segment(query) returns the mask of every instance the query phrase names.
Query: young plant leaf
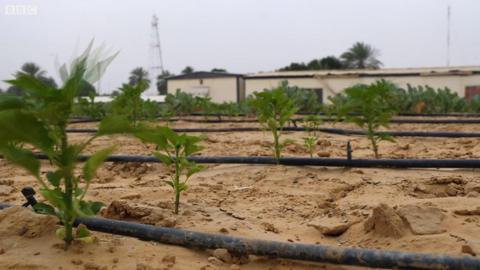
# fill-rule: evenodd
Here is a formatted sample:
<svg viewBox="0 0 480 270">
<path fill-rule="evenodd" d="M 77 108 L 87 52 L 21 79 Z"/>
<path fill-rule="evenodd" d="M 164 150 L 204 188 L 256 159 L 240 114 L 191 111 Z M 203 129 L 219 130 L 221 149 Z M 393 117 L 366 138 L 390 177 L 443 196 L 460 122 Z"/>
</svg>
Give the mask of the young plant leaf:
<svg viewBox="0 0 480 270">
<path fill-rule="evenodd" d="M 34 211 L 37 213 L 42 214 L 55 215 L 55 209 L 51 206 L 47 204 L 43 203 L 36 203 L 33 207 Z"/>
<path fill-rule="evenodd" d="M 54 172 L 48 172 L 46 175 L 47 179 L 51 185 L 52 184 L 55 187 L 59 187 L 62 177 L 63 176 L 60 170 L 58 170 Z"/>
<path fill-rule="evenodd" d="M 100 123 L 99 128 L 97 132 L 97 136 L 106 135 L 118 134 L 127 133 L 132 133 L 136 131 L 131 125 L 129 121 L 126 117 L 120 116 L 108 116 L 103 119 Z"/>
<path fill-rule="evenodd" d="M 101 150 L 92 155 L 85 163 L 83 169 L 83 175 L 86 182 L 90 182 L 95 176 L 95 174 L 97 170 L 103 163 L 106 158 L 114 151 L 115 147 L 110 147 Z"/>
<path fill-rule="evenodd" d="M 154 152 L 155 157 L 156 157 L 163 163 L 167 166 L 169 166 L 174 162 L 169 156 L 158 152 Z"/>
</svg>

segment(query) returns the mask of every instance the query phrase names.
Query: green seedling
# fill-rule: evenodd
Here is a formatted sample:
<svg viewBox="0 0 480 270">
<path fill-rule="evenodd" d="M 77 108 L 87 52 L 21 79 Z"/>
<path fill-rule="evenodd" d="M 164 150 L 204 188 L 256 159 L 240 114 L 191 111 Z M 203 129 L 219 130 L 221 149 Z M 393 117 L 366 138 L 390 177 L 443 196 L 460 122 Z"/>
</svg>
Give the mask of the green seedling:
<svg viewBox="0 0 480 270">
<path fill-rule="evenodd" d="M 388 127 L 391 119 L 397 112 L 394 102 L 393 103 L 396 87 L 394 84 L 384 80 L 368 85 L 360 85 L 345 89 L 345 101 L 338 110 L 338 117 L 344 117 L 347 121 L 355 124 L 361 128 L 366 129 L 367 136 L 371 143 L 375 158 L 379 158 L 378 147 L 379 141 L 394 141 L 393 137 L 385 133 L 380 134 L 376 132 L 380 127 Z"/>
<path fill-rule="evenodd" d="M 23 168 L 33 175 L 40 186 L 40 192 L 46 201 L 36 204 L 34 208 L 39 213 L 56 215 L 64 226 L 57 233 L 68 247 L 74 239 L 73 228 L 74 220 L 79 216 L 95 215 L 104 204 L 84 199 L 97 170 L 108 156 L 112 153 L 114 147 L 109 147 L 92 154 L 90 159 L 84 163 L 80 174 L 76 173 L 77 161 L 83 150 L 96 138 L 102 135 L 106 126 L 102 123 L 98 133 L 86 141 L 73 144 L 67 141 L 66 128 L 71 114 L 74 102 L 81 85 L 82 80 L 88 79 L 88 74 L 94 73 L 99 74 L 104 68 L 105 61 L 110 62 L 109 58 L 96 64 L 87 58 L 91 48 L 91 44 L 86 52 L 73 62 L 70 74 L 66 74 L 66 67 L 63 71 L 64 85 L 60 88 L 50 87 L 34 76 L 23 74 L 15 79 L 6 82 L 14 86 L 20 87 L 25 90 L 25 95 L 21 97 L 0 97 L 0 153 L 10 162 Z M 40 151 L 48 157 L 51 165 L 41 170 L 42 165 L 35 155 L 33 151 Z M 85 228 L 76 230 L 77 239 L 91 242 L 90 235 Z M 55 168 L 44 175 L 40 172 L 47 170 L 51 166 Z"/>
<path fill-rule="evenodd" d="M 280 141 L 281 131 L 290 118 L 299 110 L 295 105 L 294 101 L 287 96 L 285 90 L 285 85 L 281 84 L 280 86 L 274 89 L 261 92 L 254 92 L 254 98 L 250 99 L 251 104 L 255 110 L 259 121 L 263 128 L 268 129 L 272 132 L 274 143 L 272 150 L 273 150 L 274 157 L 278 163 L 281 156 L 281 151 L 287 143 L 291 143 L 291 140 L 287 140 L 282 143 Z"/>
<path fill-rule="evenodd" d="M 158 127 L 151 129 L 144 129 L 134 133 L 135 136 L 146 143 L 154 143 L 156 146 L 156 150 L 154 154 L 158 159 L 168 167 L 174 170 L 174 173 L 171 177 L 170 181 L 166 181 L 173 189 L 175 193 L 174 213 L 178 214 L 181 193 L 187 190 L 188 186 L 188 180 L 196 173 L 202 170 L 203 166 L 198 165 L 194 162 L 188 160 L 187 158 L 203 149 L 198 143 L 203 139 L 197 136 L 189 136 L 185 134 L 178 134 L 169 128 L 167 127 Z"/>
<path fill-rule="evenodd" d="M 320 126 L 322 122 L 322 119 L 317 115 L 310 115 L 304 118 L 304 124 L 307 131 L 308 136 L 303 138 L 305 148 L 306 148 L 311 158 L 313 157 L 313 154 L 315 150 L 317 141 L 317 130 Z"/>
<path fill-rule="evenodd" d="M 313 157 L 313 153 L 314 153 L 316 147 L 317 137 L 315 136 L 306 136 L 308 137 L 303 137 L 304 145 L 308 152 L 311 158 Z"/>
</svg>

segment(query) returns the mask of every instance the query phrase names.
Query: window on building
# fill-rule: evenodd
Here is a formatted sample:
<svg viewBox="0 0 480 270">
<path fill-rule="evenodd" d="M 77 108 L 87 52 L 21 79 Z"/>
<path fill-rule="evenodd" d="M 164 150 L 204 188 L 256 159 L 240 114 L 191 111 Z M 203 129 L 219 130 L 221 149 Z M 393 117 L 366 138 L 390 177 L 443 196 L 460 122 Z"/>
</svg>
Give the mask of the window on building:
<svg viewBox="0 0 480 270">
<path fill-rule="evenodd" d="M 200 85 L 203 85 L 203 79 L 200 79 L 199 81 Z"/>
</svg>

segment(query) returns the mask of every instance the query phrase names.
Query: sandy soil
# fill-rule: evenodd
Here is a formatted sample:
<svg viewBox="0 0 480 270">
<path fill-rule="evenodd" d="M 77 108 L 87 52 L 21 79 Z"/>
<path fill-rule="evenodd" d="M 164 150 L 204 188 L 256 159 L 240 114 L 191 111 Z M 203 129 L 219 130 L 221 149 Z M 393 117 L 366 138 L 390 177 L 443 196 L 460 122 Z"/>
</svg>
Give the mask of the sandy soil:
<svg viewBox="0 0 480 270">
<path fill-rule="evenodd" d="M 477 170 L 431 169 L 414 170 L 382 169 L 348 169 L 340 168 L 234 165 L 210 165 L 190 180 L 190 189 L 183 194 L 180 215 L 172 214 L 173 195 L 171 188 L 162 181 L 168 179 L 169 171 L 161 164 L 123 164 L 107 163 L 99 172 L 88 198 L 101 201 L 110 206 L 103 211 L 103 216 L 144 223 L 238 236 L 284 241 L 351 247 L 362 247 L 461 255 L 470 247 L 473 253 L 480 252 L 480 182 Z M 76 245 L 68 251 L 61 249 L 54 234 L 55 226 L 48 218 L 17 209 L 0 211 L 0 265 L 5 269 L 335 269 L 356 269 L 360 268 L 308 263 L 251 256 L 247 259 L 220 256 L 212 251 L 198 251 L 128 238 L 97 233 L 98 242 L 88 246 Z M 475 139 L 413 138 L 397 138 L 396 143 L 382 142 L 379 150 L 383 158 L 480 158 L 480 146 Z M 201 155 L 232 155 L 269 156 L 268 146 L 272 141 L 268 132 L 226 132 L 222 133 L 208 133 Z M 352 142 L 354 158 L 373 158 L 368 141 L 363 136 L 344 136 L 319 133 L 316 152 L 319 156 L 344 157 L 347 140 Z M 0 201 L 21 204 L 23 199 L 19 191 L 24 185 L 38 187 L 27 173 L 0 160 Z M 126 136 L 111 136 L 96 140 L 87 152 L 111 145 L 117 145 L 116 154 L 138 154 L 147 155 L 154 149 Z M 423 130 L 476 131 L 480 130 L 476 125 L 402 125 L 391 125 L 391 130 Z M 283 137 L 297 141 L 285 149 L 285 156 L 309 156 L 302 145 L 303 132 L 288 132 Z M 224 127 L 257 126 L 253 123 L 202 124 L 187 122 L 174 122 L 173 127 Z M 70 141 L 77 142 L 85 140 L 89 134 L 70 134 Z M 95 123 L 73 124 L 77 128 L 94 127 Z M 335 127 L 354 128 L 350 125 L 336 123 Z M 49 170 L 48 162 L 44 162 L 43 173 Z"/>
</svg>

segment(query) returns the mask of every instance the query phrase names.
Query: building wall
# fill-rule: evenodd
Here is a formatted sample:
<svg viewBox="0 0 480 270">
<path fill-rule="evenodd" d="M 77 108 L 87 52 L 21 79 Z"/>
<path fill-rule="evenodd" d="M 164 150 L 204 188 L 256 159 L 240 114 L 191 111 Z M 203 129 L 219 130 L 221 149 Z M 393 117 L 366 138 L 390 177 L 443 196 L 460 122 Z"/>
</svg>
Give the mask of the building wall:
<svg viewBox="0 0 480 270">
<path fill-rule="evenodd" d="M 401 87 L 406 87 L 408 83 L 413 86 L 423 85 L 428 85 L 435 88 L 440 88 L 447 87 L 456 92 L 463 98 L 465 95 L 465 88 L 468 86 L 480 85 L 480 75 L 471 75 L 467 76 L 411 76 L 399 77 L 395 76 L 387 77 L 382 78 L 385 79 L 395 83 Z M 344 89 L 360 83 L 365 84 L 369 84 L 381 79 L 382 77 L 343 77 L 329 78 L 322 77 L 320 78 L 294 78 L 288 79 L 290 85 L 305 88 L 323 88 L 323 100 L 328 102 L 328 97 L 340 92 Z M 245 80 L 245 86 L 246 96 L 250 95 L 255 91 L 260 91 L 278 86 L 280 82 L 287 80 L 284 78 L 247 78 Z"/>
<path fill-rule="evenodd" d="M 179 89 L 184 92 L 189 93 L 194 95 L 203 96 L 207 95 L 212 98 L 212 102 L 237 102 L 237 77 L 221 77 L 219 78 L 191 79 L 168 80 L 167 85 L 168 93 L 174 94 L 177 89 Z"/>
</svg>

